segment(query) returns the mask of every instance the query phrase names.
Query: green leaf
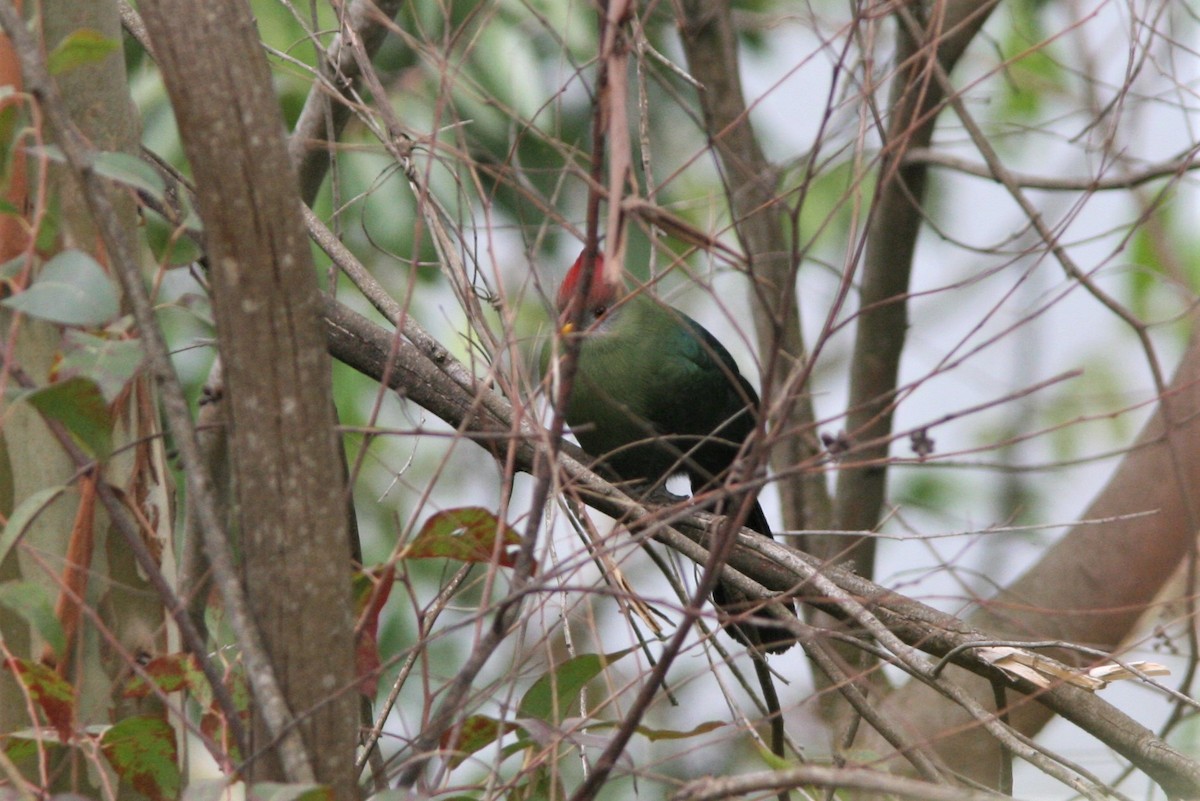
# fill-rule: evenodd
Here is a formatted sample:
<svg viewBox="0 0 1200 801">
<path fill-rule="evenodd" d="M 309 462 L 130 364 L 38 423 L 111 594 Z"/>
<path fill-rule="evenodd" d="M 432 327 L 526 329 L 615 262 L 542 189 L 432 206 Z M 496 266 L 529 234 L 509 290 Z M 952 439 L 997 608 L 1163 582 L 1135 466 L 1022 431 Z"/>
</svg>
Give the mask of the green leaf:
<svg viewBox="0 0 1200 801">
<path fill-rule="evenodd" d="M 0 301 L 3 305 L 34 317 L 65 325 L 86 326 L 102 325 L 115 317 L 119 310 L 119 294 L 115 283 L 94 258 L 85 252 L 77 250 L 66 250 L 57 254 L 44 266 L 31 285 L 24 291 Z"/>
<path fill-rule="evenodd" d="M 631 648 L 609 654 L 583 654 L 570 659 L 540 677 L 523 696 L 518 707 L 518 716 L 530 717 L 549 722 L 558 722 L 574 713 L 578 706 L 578 694 L 586 684 L 602 672 L 606 667 L 635 649 Z"/>
<path fill-rule="evenodd" d="M 34 733 L 28 732 L 16 732 L 5 735 L 3 752 L 12 762 L 17 763 L 30 758 L 36 759 L 39 753 L 39 746 L 44 746 L 53 742 L 42 736 L 38 736 Z"/>
<path fill-rule="evenodd" d="M 59 75 L 76 68 L 101 61 L 119 48 L 120 44 L 117 40 L 108 38 L 94 29 L 83 28 L 73 32 L 60 41 L 47 57 L 47 67 L 51 75 Z"/>
<path fill-rule="evenodd" d="M 489 510 L 479 507 L 466 507 L 441 511 L 428 518 L 417 536 L 401 551 L 401 558 L 449 558 L 466 562 L 489 563 L 496 554 L 500 566 L 513 567 L 521 540 L 519 534 L 502 522 Z M 501 537 L 501 546 L 497 552 L 496 546 L 497 536 Z"/>
<path fill-rule="evenodd" d="M 161 175 L 147 162 L 132 154 L 116 151 L 97 153 L 92 166 L 97 174 L 115 181 L 145 192 L 155 198 L 162 200 L 166 193 L 166 185 Z"/>
<path fill-rule="evenodd" d="M 179 797 L 181 781 L 175 732 L 168 722 L 158 717 L 140 716 L 123 719 L 108 729 L 100 739 L 100 749 L 117 774 L 135 789 L 153 801 L 172 801 Z"/>
<path fill-rule="evenodd" d="M 96 383 L 88 378 L 75 377 L 34 390 L 23 395 L 21 399 L 34 407 L 46 417 L 62 424 L 88 452 L 90 456 L 103 460 L 111 451 L 111 437 L 112 419 L 103 395 Z"/>
<path fill-rule="evenodd" d="M 7 284 L 12 282 L 23 272 L 26 260 L 26 256 L 22 254 L 0 264 L 0 282 Z M 6 295 L 10 288 L 6 287 L 5 291 Z"/>
<path fill-rule="evenodd" d="M 157 214 L 149 213 L 145 215 L 146 223 L 144 231 L 147 243 L 158 262 L 170 266 L 182 266 L 198 260 L 204 253 L 190 236 L 180 234 L 174 225 L 168 223 Z"/>
<path fill-rule="evenodd" d="M 261 782 L 250 786 L 247 797 L 251 801 L 332 801 L 333 796 L 329 787 L 323 785 L 307 784 L 288 784 L 269 782 Z"/>
<path fill-rule="evenodd" d="M 139 371 L 145 359 L 145 352 L 140 340 L 96 336 L 80 330 L 70 329 L 65 332 L 63 343 L 63 356 L 58 365 L 56 374 L 60 380 L 80 376 L 93 380 L 98 386 L 107 403 L 111 403 L 124 390 Z"/>
<path fill-rule="evenodd" d="M 770 749 L 759 743 L 755 749 L 758 753 L 760 757 L 766 764 L 770 770 L 776 771 L 780 771 L 795 767 L 795 763 L 792 762 L 773 753 Z"/>
<path fill-rule="evenodd" d="M 61 742 L 56 738 L 47 736 L 41 727 L 8 732 L 0 739 L 3 753 L 25 777 L 38 776 L 40 765 L 64 764 L 63 759 L 73 752 L 76 756 L 78 752 L 74 744 Z M 67 801 L 59 795 L 55 801 Z"/>
<path fill-rule="evenodd" d="M 10 551 L 38 515 L 66 490 L 66 486 L 57 486 L 39 490 L 26 497 L 13 512 L 10 516 L 0 535 L 0 562 L 4 561 Z"/>
<path fill-rule="evenodd" d="M 51 196 L 40 224 L 36 229 L 34 247 L 35 251 L 39 253 L 55 252 L 60 248 L 59 237 L 63 227 L 61 208 L 61 197 L 56 193 Z"/>
<path fill-rule="evenodd" d="M 42 710 L 51 726 L 56 730 L 61 741 L 65 743 L 70 741 L 73 732 L 74 710 L 74 691 L 71 685 L 56 672 L 43 664 L 22 659 L 12 658 L 5 661 L 5 666 L 17 676 L 33 700 Z"/>
<path fill-rule="evenodd" d="M 29 623 L 53 650 L 55 654 L 61 656 L 66 646 L 65 636 L 60 622 L 55 614 L 54 601 L 48 589 L 42 585 L 32 581 L 13 580 L 0 584 L 0 605 L 19 615 Z"/>
</svg>

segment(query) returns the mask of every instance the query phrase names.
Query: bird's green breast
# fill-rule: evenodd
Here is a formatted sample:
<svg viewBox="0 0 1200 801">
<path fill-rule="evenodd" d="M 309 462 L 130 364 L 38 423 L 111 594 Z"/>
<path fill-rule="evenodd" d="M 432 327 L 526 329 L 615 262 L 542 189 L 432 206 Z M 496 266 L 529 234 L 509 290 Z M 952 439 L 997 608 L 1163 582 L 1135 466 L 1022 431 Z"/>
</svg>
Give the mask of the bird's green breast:
<svg viewBox="0 0 1200 801">
<path fill-rule="evenodd" d="M 646 296 L 629 297 L 584 335 L 572 394 L 565 417 L 585 450 L 602 459 L 625 480 L 660 481 L 673 472 L 697 472 L 680 462 L 680 453 L 693 449 L 703 438 L 733 418 L 721 437 L 740 444 L 752 427 L 752 418 L 743 412 L 754 392 L 741 380 L 731 356 L 694 321 Z M 702 446 L 704 469 L 715 474 L 728 465 L 737 448 Z M 543 353 L 543 370 L 549 360 Z"/>
</svg>

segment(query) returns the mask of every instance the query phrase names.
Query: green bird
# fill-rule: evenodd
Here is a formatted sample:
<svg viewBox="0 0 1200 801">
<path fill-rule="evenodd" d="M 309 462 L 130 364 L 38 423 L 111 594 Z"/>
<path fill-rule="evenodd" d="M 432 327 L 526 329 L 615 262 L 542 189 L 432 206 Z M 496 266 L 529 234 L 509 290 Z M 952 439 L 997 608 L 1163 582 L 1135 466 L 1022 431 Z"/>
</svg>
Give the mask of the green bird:
<svg viewBox="0 0 1200 801">
<path fill-rule="evenodd" d="M 694 496 L 723 486 L 744 442 L 755 432 L 759 400 L 756 391 L 739 370 L 729 351 L 697 321 L 640 291 L 629 292 L 624 285 L 605 281 L 602 254 L 596 254 L 591 283 L 582 296 L 584 307 L 577 317 L 571 305 L 580 292 L 586 250 L 566 275 L 556 296 L 560 331 L 570 334 L 577 330 L 582 337 L 572 390 L 564 416 L 583 448 L 617 478 L 661 490 L 670 476 L 687 474 Z M 796 636 L 781 626 L 739 621 L 729 631 L 746 644 L 777 654 L 792 646 Z M 745 613 L 744 601 L 735 589 L 722 583 L 713 592 L 714 603 L 728 614 Z M 756 499 L 744 525 L 770 538 L 772 531 Z M 548 342 L 540 355 L 543 375 L 548 371 L 554 348 Z M 724 510 L 731 514 L 739 510 L 740 498 L 728 497 Z"/>
</svg>

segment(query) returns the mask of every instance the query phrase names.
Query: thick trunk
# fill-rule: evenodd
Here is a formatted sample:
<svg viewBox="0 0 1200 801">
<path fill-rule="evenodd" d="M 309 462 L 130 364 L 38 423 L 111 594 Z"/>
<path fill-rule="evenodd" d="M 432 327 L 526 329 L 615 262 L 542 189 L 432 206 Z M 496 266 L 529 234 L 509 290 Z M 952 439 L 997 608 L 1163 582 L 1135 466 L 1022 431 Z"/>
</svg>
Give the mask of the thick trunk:
<svg viewBox="0 0 1200 801">
<path fill-rule="evenodd" d="M 317 279 L 301 217 L 296 172 L 286 152 L 282 120 L 270 73 L 249 9 L 240 1 L 155 0 L 141 5 L 195 177 L 199 211 L 204 220 L 212 296 L 225 381 L 231 469 L 243 555 L 243 578 L 251 615 L 258 628 L 286 710 L 273 700 L 270 715 L 255 721 L 255 746 L 268 750 L 250 769 L 252 779 L 300 779 L 306 774 L 332 787 L 336 799 L 356 797 L 354 762 L 358 709 L 354 672 L 350 550 L 348 546 L 345 484 L 335 436 L 329 358 L 320 332 Z M 289 713 L 297 719 L 305 753 L 278 747 L 272 736 L 290 731 Z M 261 695 L 272 683 L 252 674 L 251 683 Z"/>
</svg>

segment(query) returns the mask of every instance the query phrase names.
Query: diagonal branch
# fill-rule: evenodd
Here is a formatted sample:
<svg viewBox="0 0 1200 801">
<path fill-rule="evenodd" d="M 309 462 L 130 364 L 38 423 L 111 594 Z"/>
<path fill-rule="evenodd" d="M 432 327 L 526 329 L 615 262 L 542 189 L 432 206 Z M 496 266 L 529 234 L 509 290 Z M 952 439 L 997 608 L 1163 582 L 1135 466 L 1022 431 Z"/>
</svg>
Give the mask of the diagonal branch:
<svg viewBox="0 0 1200 801">
<path fill-rule="evenodd" d="M 360 82 L 362 71 L 358 50 L 369 61 L 379 49 L 388 33 L 386 20 L 393 18 L 404 5 L 403 0 L 353 0 L 344 11 L 342 29 L 328 46 L 322 73 L 328 72 L 329 83 L 319 80 L 314 81 L 288 142 L 288 153 L 300 176 L 301 197 L 306 204 L 312 205 L 332 161 L 331 149 L 350 119 L 354 106 L 353 96 Z"/>
</svg>

